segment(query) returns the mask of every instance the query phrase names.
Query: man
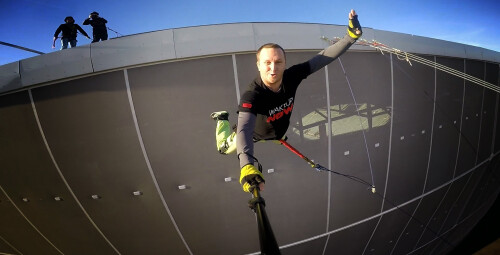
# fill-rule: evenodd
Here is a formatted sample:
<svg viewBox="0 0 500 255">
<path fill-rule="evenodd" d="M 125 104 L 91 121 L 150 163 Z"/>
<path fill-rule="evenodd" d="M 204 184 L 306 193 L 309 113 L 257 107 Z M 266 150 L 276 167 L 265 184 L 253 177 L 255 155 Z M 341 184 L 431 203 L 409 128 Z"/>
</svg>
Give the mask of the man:
<svg viewBox="0 0 500 255">
<path fill-rule="evenodd" d="M 224 111 L 211 113 L 211 118 L 217 120 L 216 137 L 218 151 L 223 154 L 230 154 L 236 150 L 240 163 L 241 172 L 240 179 L 244 191 L 251 192 L 254 186 L 258 185 L 259 189 L 263 190 L 265 182 L 261 171 L 254 166 L 256 159 L 253 155 L 254 142 L 261 140 L 278 140 L 283 138 L 288 128 L 296 91 L 301 81 L 333 61 L 346 51 L 363 34 L 355 11 L 351 10 L 349 14 L 349 23 L 346 35 L 341 40 L 325 49 L 309 60 L 286 69 L 286 57 L 283 48 L 276 44 L 271 43 L 261 46 L 257 52 L 257 65 L 260 75 L 249 85 L 248 89 L 241 97 L 239 108 L 237 131 L 232 133 L 228 119 L 228 113 Z"/>
<path fill-rule="evenodd" d="M 95 12 L 92 12 L 87 19 L 84 20 L 83 25 L 88 25 L 90 24 L 93 28 L 93 38 L 92 43 L 106 40 L 108 39 L 107 28 L 105 24 L 107 23 L 107 20 L 101 17 L 99 17 L 99 13 Z"/>
<path fill-rule="evenodd" d="M 75 20 L 70 16 L 69 16 L 64 19 L 65 23 L 60 25 L 55 32 L 53 40 L 52 48 L 55 48 L 55 41 L 56 41 L 58 37 L 60 32 L 62 31 L 61 46 L 61 50 L 66 48 L 68 47 L 68 43 L 70 44 L 71 48 L 76 47 L 77 41 L 76 39 L 77 35 L 77 30 L 90 40 L 90 38 L 88 35 L 78 24 L 74 24 Z"/>
</svg>

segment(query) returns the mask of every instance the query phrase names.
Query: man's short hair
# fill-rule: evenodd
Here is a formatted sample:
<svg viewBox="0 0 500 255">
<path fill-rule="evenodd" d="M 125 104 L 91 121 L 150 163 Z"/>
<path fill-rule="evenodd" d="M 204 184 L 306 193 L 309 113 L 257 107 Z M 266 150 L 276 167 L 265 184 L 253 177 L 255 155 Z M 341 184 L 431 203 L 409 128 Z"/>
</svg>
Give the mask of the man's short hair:
<svg viewBox="0 0 500 255">
<path fill-rule="evenodd" d="M 284 49 L 279 45 L 275 43 L 267 43 L 263 45 L 257 50 L 256 56 L 258 62 L 259 60 L 260 53 L 262 49 L 267 48 L 280 49 L 283 53 L 286 60 L 286 55 Z"/>
</svg>

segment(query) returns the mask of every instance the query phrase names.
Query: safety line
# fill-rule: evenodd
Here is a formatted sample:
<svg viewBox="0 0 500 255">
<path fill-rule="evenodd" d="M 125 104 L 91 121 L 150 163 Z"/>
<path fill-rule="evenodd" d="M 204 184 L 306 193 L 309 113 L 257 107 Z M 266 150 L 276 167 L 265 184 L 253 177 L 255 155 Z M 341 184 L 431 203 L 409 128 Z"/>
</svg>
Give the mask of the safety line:
<svg viewBox="0 0 500 255">
<path fill-rule="evenodd" d="M 358 45 L 367 46 L 374 48 L 378 50 L 383 54 L 386 52 L 394 54 L 400 60 L 406 61 L 411 65 L 412 65 L 410 60 L 435 68 L 439 70 L 456 76 L 499 93 L 500 93 L 500 87 L 463 72 L 457 70 L 438 63 L 434 63 L 426 59 L 410 53 L 399 50 L 373 40 L 370 42 L 364 39 L 360 39 L 354 44 Z M 332 44 L 341 39 L 337 37 L 333 39 L 329 39 L 324 36 L 320 38 Z"/>
<path fill-rule="evenodd" d="M 497 93 L 500 93 L 500 87 L 485 81 L 461 71 L 454 69 L 438 63 L 437 61 L 432 62 L 432 61 L 400 50 L 387 46 L 374 40 L 373 39 L 371 43 L 364 39 L 360 39 L 354 44 L 365 46 L 369 46 L 374 48 L 378 50 L 384 55 L 384 51 L 397 56 L 398 59 L 407 61 L 411 65 L 410 59 L 422 64 L 430 67 L 447 73 L 463 79 L 468 82 L 474 83 L 489 89 Z M 332 44 L 341 38 L 337 37 L 331 40 L 324 36 L 322 36 L 321 39 L 325 40 Z M 470 141 L 465 137 L 461 131 L 457 129 L 463 139 L 474 149 L 474 147 Z M 436 99 L 431 99 L 434 101 Z M 498 83 L 500 84 L 500 80 Z"/>
<path fill-rule="evenodd" d="M 128 76 L 128 72 L 127 69 L 124 69 L 124 75 L 128 98 L 135 127 L 142 152 L 147 166 L 158 194 L 160 196 L 162 203 L 168 214 L 172 223 L 178 234 L 185 246 L 189 254 L 193 254 L 190 249 L 175 220 L 167 204 L 160 187 L 157 181 L 157 179 L 153 170 L 147 153 L 145 147 L 138 122 L 132 97 L 130 87 Z"/>
<path fill-rule="evenodd" d="M 393 59 L 392 54 L 390 54 L 390 58 L 391 82 L 391 108 L 392 112 L 391 113 L 389 141 L 388 156 L 387 166 L 386 171 L 386 177 L 384 189 L 383 194 L 384 198 L 387 193 L 387 189 L 388 185 L 391 159 L 392 141 L 393 133 L 393 129 L 394 107 L 394 72 Z M 376 231 L 381 221 L 381 218 L 379 218 L 376 225 L 373 230 L 371 235 L 367 243 L 366 244 L 362 254 L 364 254 Z M 383 212 L 383 209 L 385 205 L 385 199 L 383 199 L 381 205 L 380 211 Z"/>
<path fill-rule="evenodd" d="M 367 143 L 366 134 L 363 127 L 362 118 L 358 108 L 358 105 L 353 92 L 351 84 L 341 60 L 340 56 L 338 59 L 341 66 L 351 93 L 352 99 L 353 99 L 356 110 L 360 124 L 360 128 L 362 132 L 365 146 L 365 149 L 367 154 L 368 162 L 370 170 L 372 185 L 373 189 L 375 186 L 373 171 L 372 164 Z"/>
<path fill-rule="evenodd" d="M 3 45 L 19 49 L 30 52 L 39 54 L 41 55 L 46 53 L 38 51 L 35 50 L 20 46 L 8 43 L 1 41 L 0 40 L 0 45 Z"/>
<path fill-rule="evenodd" d="M 331 109 L 330 107 L 331 103 L 330 98 L 330 94 L 329 85 L 330 87 L 329 79 L 329 75 L 328 64 L 325 68 L 325 76 L 327 107 L 327 127 L 328 137 L 327 135 L 328 141 L 328 169 L 332 169 L 332 141 L 331 142 L 332 137 L 332 133 L 331 114 Z M 328 171 L 328 185 L 327 192 L 328 190 L 327 201 L 327 209 L 326 232 L 330 231 L 329 230 L 329 226 L 330 222 L 329 220 L 330 216 L 331 196 L 331 179 L 332 173 Z M 325 255 L 330 236 L 328 234 L 323 250 L 323 255 Z"/>
</svg>

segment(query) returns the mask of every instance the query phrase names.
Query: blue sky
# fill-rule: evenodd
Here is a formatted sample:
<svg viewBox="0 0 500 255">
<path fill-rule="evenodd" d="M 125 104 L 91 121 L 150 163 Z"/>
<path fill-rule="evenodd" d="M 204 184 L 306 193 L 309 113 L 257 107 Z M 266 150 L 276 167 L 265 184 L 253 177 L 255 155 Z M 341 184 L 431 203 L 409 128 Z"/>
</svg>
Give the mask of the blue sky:
<svg viewBox="0 0 500 255">
<path fill-rule="evenodd" d="M 173 0 L 139 1 L 124 0 L 120 1 L 102 0 L 61 1 L 45 0 L 0 0 L 0 41 L 48 53 L 58 50 L 60 43 L 56 41 L 56 49 L 51 48 L 53 35 L 58 26 L 63 23 L 66 16 L 73 16 L 78 24 L 91 36 L 92 27 L 80 25 L 90 12 L 95 11 L 108 20 L 108 27 L 124 35 L 128 35 L 172 28 L 227 23 L 250 22 L 299 22 L 343 25 L 347 24 L 347 15 L 350 9 L 354 9 L 358 12 L 361 26 L 428 37 L 474 45 L 500 52 L 500 0 L 455 1 L 445 0 L 392 1 L 388 0 L 373 1 L 369 0 L 331 1 L 317 0 L 302 1 L 296 0 L 253 1 L 243 0 L 221 0 L 217 1 L 203 0 Z M 0 45 L 0 65 L 35 56 L 36 54 Z M 79 34 L 78 45 L 90 44 L 90 40 Z M 114 32 L 108 31 L 111 38 L 118 36 Z"/>
</svg>

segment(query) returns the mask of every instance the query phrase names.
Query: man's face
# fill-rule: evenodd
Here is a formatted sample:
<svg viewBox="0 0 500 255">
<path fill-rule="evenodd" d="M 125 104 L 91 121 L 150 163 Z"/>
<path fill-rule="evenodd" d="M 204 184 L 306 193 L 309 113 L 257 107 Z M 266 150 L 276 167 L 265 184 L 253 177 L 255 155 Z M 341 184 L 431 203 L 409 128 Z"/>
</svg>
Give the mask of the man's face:
<svg viewBox="0 0 500 255">
<path fill-rule="evenodd" d="M 277 91 L 282 81 L 283 75 L 285 68 L 285 57 L 284 53 L 281 49 L 269 48 L 263 48 L 260 52 L 259 57 L 259 61 L 257 62 L 257 66 L 260 73 L 260 76 L 265 85 L 271 88 L 272 90 Z"/>
</svg>

